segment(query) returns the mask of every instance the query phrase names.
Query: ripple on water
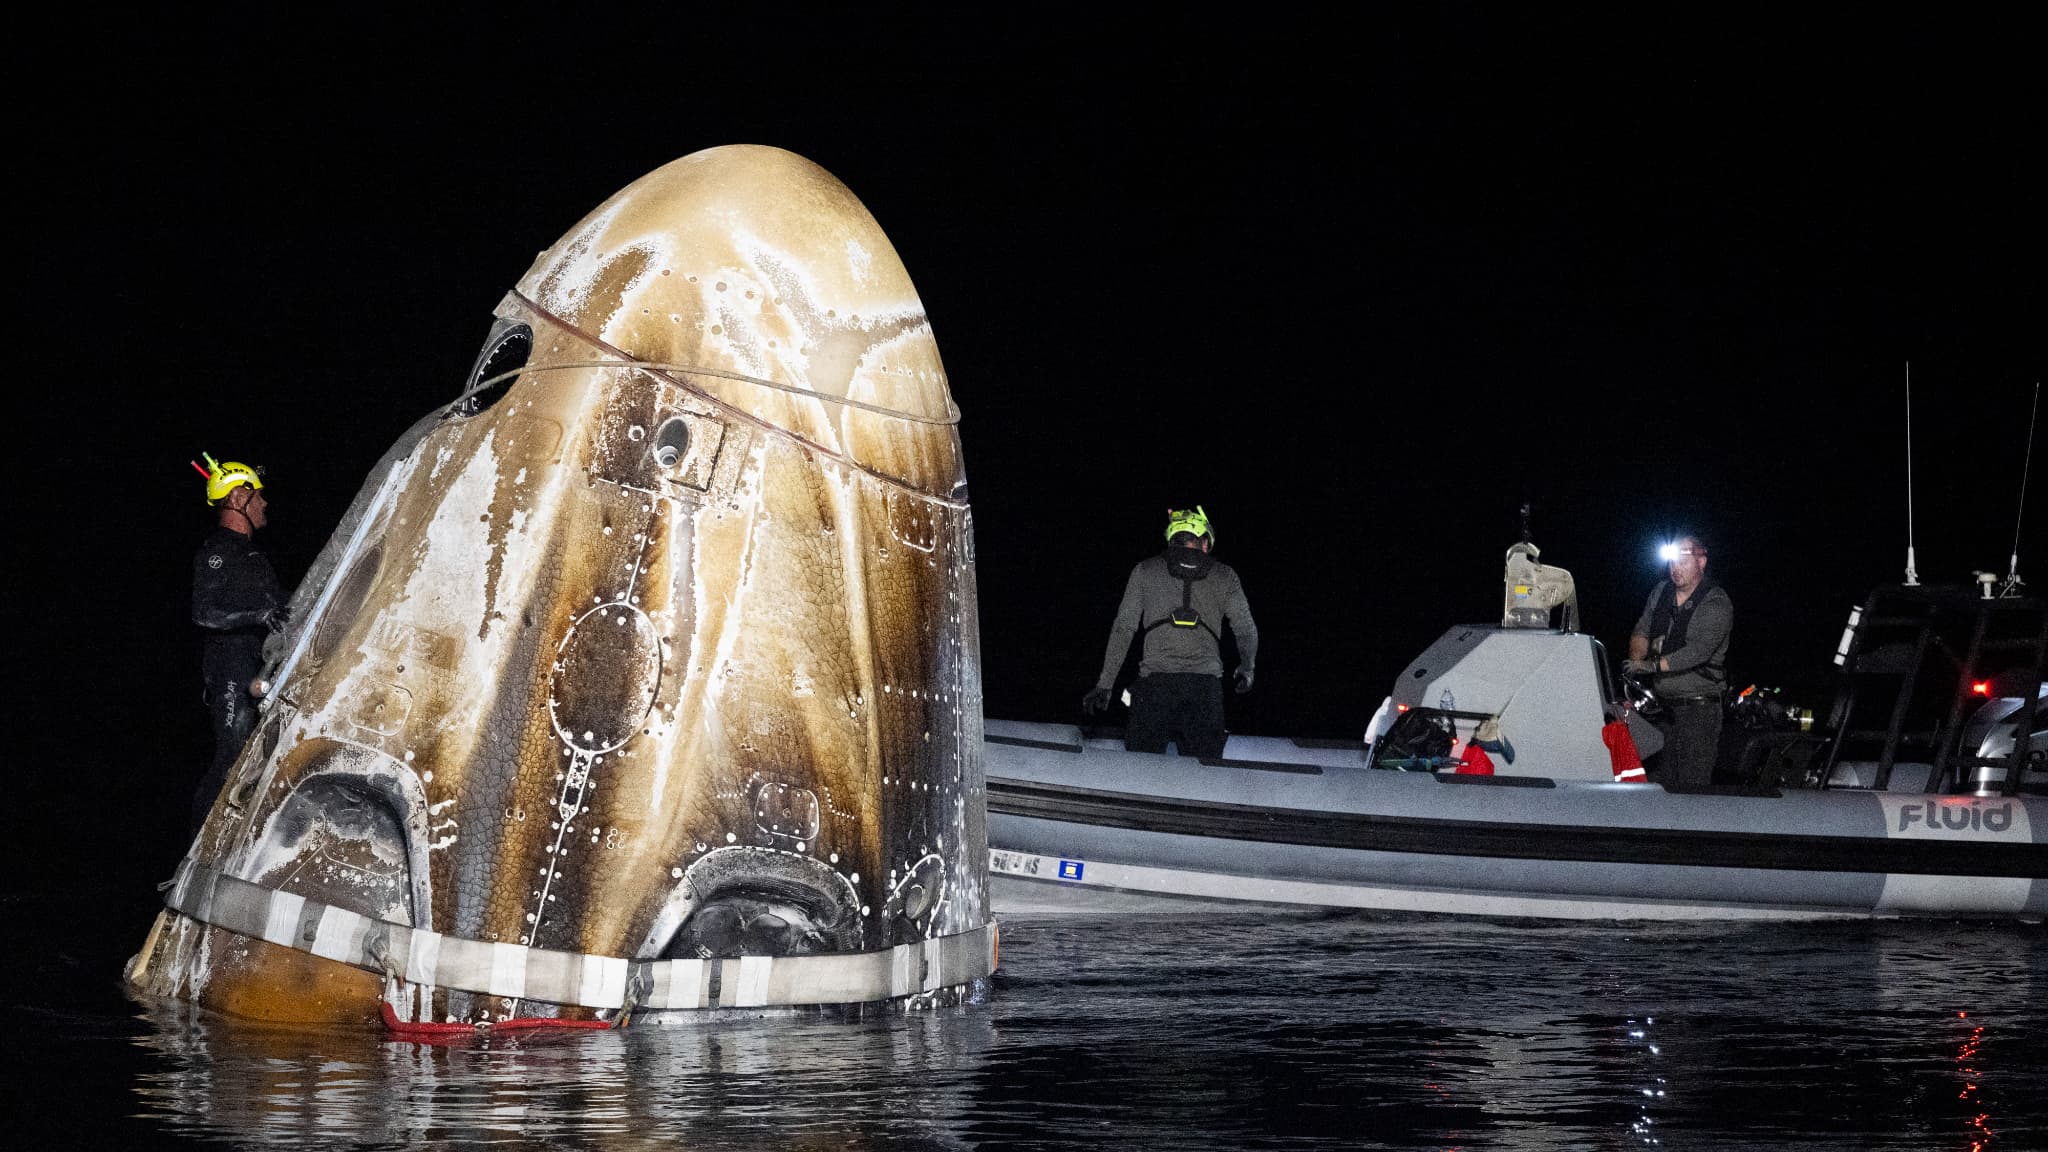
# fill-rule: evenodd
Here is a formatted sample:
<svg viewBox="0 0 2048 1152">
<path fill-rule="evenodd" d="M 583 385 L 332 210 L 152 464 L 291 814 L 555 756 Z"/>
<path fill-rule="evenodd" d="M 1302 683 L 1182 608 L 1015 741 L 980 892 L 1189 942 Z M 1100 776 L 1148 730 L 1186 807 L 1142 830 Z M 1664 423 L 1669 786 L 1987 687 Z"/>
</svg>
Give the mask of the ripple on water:
<svg viewBox="0 0 2048 1152">
<path fill-rule="evenodd" d="M 2048 1060 L 2048 949 L 2038 928 L 1909 922 L 1742 926 L 1459 920 L 1349 913 L 1203 919 L 1013 919 L 1004 925 L 1003 968 L 980 999 L 957 1007 L 844 1021 L 786 1016 L 442 1046 L 259 1029 L 167 1010 L 134 1019 L 47 1017 L 28 1026 L 132 1047 L 139 1057 L 121 1071 L 133 1112 L 158 1129 L 279 1147 L 407 1147 L 541 1141 L 575 1147 L 1062 1148 L 1325 1147 L 1579 1149 L 1667 1140 L 1672 1146 L 1964 1148 L 1988 1126 L 2002 1147 L 2048 1146 L 2048 1107 L 2035 1081 Z"/>
</svg>

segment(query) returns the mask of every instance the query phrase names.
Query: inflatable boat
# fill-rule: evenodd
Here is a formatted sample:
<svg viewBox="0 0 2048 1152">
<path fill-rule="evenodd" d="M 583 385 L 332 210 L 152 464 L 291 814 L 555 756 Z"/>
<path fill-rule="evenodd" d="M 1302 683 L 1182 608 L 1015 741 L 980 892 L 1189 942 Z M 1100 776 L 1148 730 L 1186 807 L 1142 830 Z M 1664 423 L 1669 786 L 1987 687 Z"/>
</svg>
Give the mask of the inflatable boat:
<svg viewBox="0 0 2048 1152">
<path fill-rule="evenodd" d="M 992 900 L 997 913 L 1261 910 L 1290 905 L 1508 917 L 1737 920 L 1923 916 L 2041 920 L 2048 911 L 2048 745 L 2041 680 L 2044 604 L 2038 599 L 1971 588 L 1880 587 L 1853 615 L 1835 659 L 1841 671 L 1834 707 L 1817 727 L 1791 712 L 1758 732 L 1727 728 L 1715 784 L 1667 787 L 1640 769 L 1656 749 L 1653 694 L 1613 673 L 1599 641 L 1577 631 L 1569 574 L 1537 563 L 1531 548 L 1509 555 L 1508 601 L 1500 623 L 1455 626 L 1406 668 L 1358 741 L 1231 734 L 1217 759 L 1126 751 L 1116 730 L 994 719 L 985 722 Z"/>
</svg>

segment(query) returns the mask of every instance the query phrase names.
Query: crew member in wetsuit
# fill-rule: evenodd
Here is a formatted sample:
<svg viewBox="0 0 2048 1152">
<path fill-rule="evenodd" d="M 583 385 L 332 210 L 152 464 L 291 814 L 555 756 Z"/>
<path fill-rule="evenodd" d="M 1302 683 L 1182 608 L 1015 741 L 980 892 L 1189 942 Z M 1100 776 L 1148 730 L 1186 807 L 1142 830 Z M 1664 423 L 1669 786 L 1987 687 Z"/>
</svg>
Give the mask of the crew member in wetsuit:
<svg viewBox="0 0 2048 1152">
<path fill-rule="evenodd" d="M 191 828 L 196 836 L 256 720 L 256 701 L 268 688 L 257 681 L 263 666 L 265 640 L 285 623 L 285 598 L 271 563 L 254 544 L 253 533 L 267 524 L 267 499 L 257 470 L 239 462 L 220 463 L 206 455 L 207 502 L 218 509 L 216 526 L 200 545 L 193 561 L 192 621 L 202 629 L 202 678 L 214 743 L 210 764 L 195 790 L 191 804 Z"/>
<path fill-rule="evenodd" d="M 1706 576 L 1708 551 L 1697 535 L 1687 533 L 1667 548 L 1668 577 L 1651 592 L 1631 635 L 1624 669 L 1643 677 L 1665 706 L 1666 714 L 1657 724 L 1666 739 L 1662 750 L 1645 765 L 1652 783 L 1699 785 L 1711 783 L 1723 717 L 1726 657 L 1733 625 L 1733 602 L 1723 588 Z"/>
<path fill-rule="evenodd" d="M 1229 627 L 1240 659 L 1233 678 L 1237 693 L 1248 692 L 1253 682 L 1258 634 L 1236 571 L 1213 558 L 1214 533 L 1202 507 L 1190 510 L 1168 510 L 1167 549 L 1133 567 L 1113 623 L 1097 685 L 1084 696 L 1083 709 L 1092 716 L 1108 708 L 1113 685 L 1136 633 L 1144 637 L 1138 680 L 1132 685 L 1125 746 L 1130 751 L 1163 752 L 1171 740 L 1183 756 L 1219 757 L 1226 739 L 1222 686 L 1221 632 Z"/>
</svg>

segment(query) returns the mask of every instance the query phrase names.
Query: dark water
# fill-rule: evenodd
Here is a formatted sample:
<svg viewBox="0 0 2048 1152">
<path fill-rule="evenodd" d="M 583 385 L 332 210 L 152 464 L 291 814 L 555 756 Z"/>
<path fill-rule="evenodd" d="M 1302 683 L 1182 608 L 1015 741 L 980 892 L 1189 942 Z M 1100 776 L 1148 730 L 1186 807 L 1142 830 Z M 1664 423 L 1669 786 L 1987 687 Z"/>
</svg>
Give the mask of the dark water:
<svg viewBox="0 0 2048 1152">
<path fill-rule="evenodd" d="M 118 968 L 147 928 L 148 903 L 101 893 L 48 893 L 5 902 L 13 936 L 5 1072 L 9 1129 L 26 1146 L 146 1147 L 188 1142 L 287 1147 L 1088 1148 L 1702 1148 L 2039 1149 L 2048 1143 L 2048 934 L 2039 926 L 1914 922 L 1742 926 L 1439 920 L 1359 914 L 1140 920 L 1013 918 L 1004 923 L 1001 972 L 966 1005 L 852 1021 L 744 1017 L 670 1028 L 520 1038 L 447 1046 L 260 1029 L 142 1007 L 119 991 Z"/>
</svg>

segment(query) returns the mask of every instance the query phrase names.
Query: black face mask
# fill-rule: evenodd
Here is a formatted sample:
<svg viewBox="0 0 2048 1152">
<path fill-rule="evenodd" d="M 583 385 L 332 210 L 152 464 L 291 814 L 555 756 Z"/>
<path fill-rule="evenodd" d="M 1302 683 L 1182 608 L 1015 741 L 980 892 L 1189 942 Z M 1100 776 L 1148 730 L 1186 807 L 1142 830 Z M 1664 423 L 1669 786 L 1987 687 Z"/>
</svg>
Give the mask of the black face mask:
<svg viewBox="0 0 2048 1152">
<path fill-rule="evenodd" d="M 1214 564 L 1213 556 L 1198 547 L 1170 546 L 1164 551 L 1170 574 L 1181 580 L 1201 580 L 1209 574 Z"/>
</svg>

